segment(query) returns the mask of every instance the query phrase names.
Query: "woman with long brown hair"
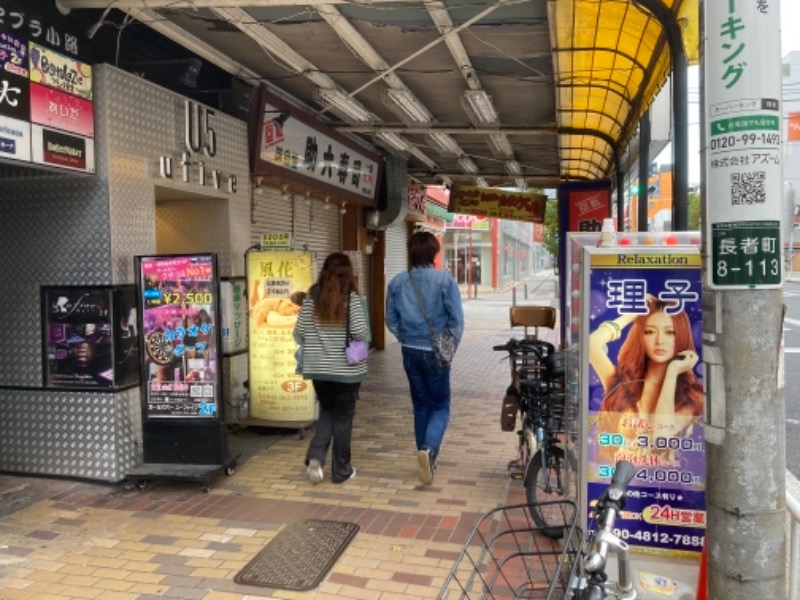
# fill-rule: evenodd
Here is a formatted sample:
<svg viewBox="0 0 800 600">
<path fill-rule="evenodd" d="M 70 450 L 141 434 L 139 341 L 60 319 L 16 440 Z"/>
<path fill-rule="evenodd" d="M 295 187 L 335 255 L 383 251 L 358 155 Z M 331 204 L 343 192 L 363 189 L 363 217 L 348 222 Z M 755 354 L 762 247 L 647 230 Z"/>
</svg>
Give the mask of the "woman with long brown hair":
<svg viewBox="0 0 800 600">
<path fill-rule="evenodd" d="M 306 456 L 307 473 L 310 481 L 317 484 L 324 479 L 323 469 L 328 449 L 332 442 L 331 478 L 334 483 L 341 483 L 355 476 L 356 471 L 351 462 L 351 442 L 354 416 L 361 383 L 367 376 L 367 361 L 350 364 L 345 353 L 348 319 L 350 336 L 369 342 L 367 322 L 359 295 L 351 261 L 346 254 L 337 251 L 326 258 L 317 280 L 304 299 L 293 333 L 295 341 L 302 346 L 302 378 L 312 380 L 321 411 Z"/>
<path fill-rule="evenodd" d="M 589 337 L 589 360 L 603 387 L 604 396 L 600 413 L 622 413 L 647 420 L 660 436 L 675 436 L 703 413 L 703 390 L 693 371 L 699 359 L 693 339 L 690 320 L 684 311 L 673 313 L 669 304 L 648 295 L 647 302 L 648 314 L 624 314 L 613 320 L 602 322 Z M 609 358 L 606 350 L 607 344 L 620 338 L 623 332 L 630 325 L 630 330 L 620 348 L 615 366 Z"/>
</svg>

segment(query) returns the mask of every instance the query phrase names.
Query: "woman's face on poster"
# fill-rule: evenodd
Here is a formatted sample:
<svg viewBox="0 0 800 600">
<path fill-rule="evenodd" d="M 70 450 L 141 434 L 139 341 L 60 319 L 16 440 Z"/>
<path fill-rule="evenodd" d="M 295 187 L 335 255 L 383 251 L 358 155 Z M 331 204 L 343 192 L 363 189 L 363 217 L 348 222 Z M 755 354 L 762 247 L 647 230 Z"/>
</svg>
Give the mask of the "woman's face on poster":
<svg viewBox="0 0 800 600">
<path fill-rule="evenodd" d="M 673 323 L 673 319 L 662 311 L 658 311 L 648 316 L 645 322 L 644 333 L 644 342 L 645 352 L 648 358 L 654 362 L 665 363 L 670 361 L 676 355 L 675 344 L 675 328 Z"/>
</svg>

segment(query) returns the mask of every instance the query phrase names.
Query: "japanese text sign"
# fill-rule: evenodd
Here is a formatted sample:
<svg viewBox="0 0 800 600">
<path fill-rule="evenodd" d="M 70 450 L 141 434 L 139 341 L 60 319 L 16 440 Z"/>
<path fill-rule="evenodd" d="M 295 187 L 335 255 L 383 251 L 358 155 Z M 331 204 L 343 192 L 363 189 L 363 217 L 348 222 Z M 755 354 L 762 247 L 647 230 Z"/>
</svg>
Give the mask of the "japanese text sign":
<svg viewBox="0 0 800 600">
<path fill-rule="evenodd" d="M 708 263 L 708 285 L 713 288 L 768 288 L 782 285 L 782 248 L 781 231 L 782 209 L 780 36 L 774 35 L 780 26 L 778 2 L 729 0 L 704 3 L 706 14 L 706 114 L 708 149 L 706 157 L 708 199 L 706 224 Z"/>
</svg>

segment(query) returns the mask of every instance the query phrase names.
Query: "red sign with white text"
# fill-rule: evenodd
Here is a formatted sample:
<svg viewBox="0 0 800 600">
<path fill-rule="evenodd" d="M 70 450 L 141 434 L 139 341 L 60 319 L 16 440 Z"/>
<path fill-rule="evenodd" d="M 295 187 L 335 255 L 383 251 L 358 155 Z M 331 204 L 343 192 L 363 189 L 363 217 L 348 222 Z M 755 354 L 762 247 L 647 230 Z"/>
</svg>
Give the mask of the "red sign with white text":
<svg viewBox="0 0 800 600">
<path fill-rule="evenodd" d="M 31 121 L 49 127 L 78 134 L 85 137 L 94 137 L 93 103 L 82 98 L 68 94 L 60 90 L 33 83 L 30 83 Z"/>
<path fill-rule="evenodd" d="M 603 219 L 608 217 L 610 213 L 610 189 L 606 188 L 580 189 L 568 190 L 567 200 L 569 217 L 567 227 L 567 231 L 582 232 L 600 231 Z"/>
</svg>

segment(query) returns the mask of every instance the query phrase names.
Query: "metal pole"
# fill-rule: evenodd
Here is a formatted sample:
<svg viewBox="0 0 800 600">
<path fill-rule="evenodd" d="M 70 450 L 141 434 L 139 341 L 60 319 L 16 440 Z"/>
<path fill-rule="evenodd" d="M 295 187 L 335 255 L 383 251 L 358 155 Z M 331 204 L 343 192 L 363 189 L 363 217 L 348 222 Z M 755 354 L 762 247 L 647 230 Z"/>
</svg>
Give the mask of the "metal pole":
<svg viewBox="0 0 800 600">
<path fill-rule="evenodd" d="M 637 225 L 636 230 L 640 232 L 646 232 L 648 229 L 648 208 L 650 161 L 650 155 L 649 150 L 651 138 L 650 117 L 649 109 L 644 114 L 640 122 L 639 175 L 639 187 L 637 201 Z"/>
<path fill-rule="evenodd" d="M 512 289 L 512 306 L 516 306 L 516 287 L 515 285 Z"/>
</svg>

